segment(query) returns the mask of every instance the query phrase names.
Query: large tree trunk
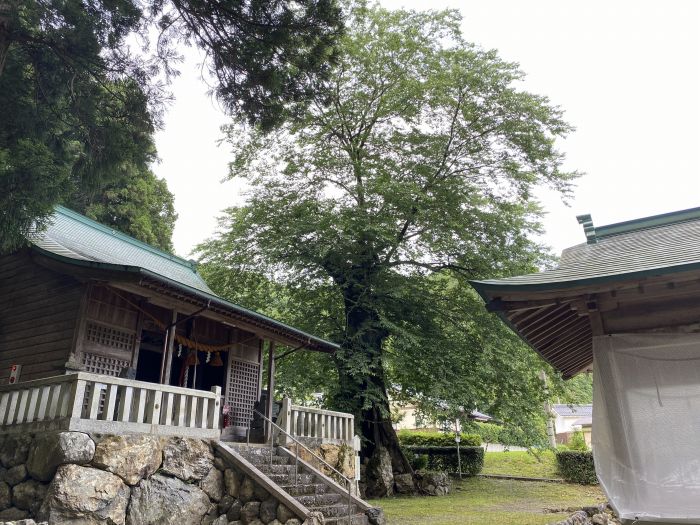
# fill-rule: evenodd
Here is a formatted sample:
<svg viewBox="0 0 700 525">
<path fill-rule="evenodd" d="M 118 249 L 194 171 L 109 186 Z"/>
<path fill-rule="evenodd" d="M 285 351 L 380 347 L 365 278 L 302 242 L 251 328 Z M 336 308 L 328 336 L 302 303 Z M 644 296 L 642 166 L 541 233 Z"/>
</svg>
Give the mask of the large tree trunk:
<svg viewBox="0 0 700 525">
<path fill-rule="evenodd" d="M 361 300 L 356 294 L 346 293 L 347 335 L 341 351 L 336 354 L 335 359 L 339 377 L 340 386 L 338 398 L 336 402 L 339 406 L 354 413 L 362 438 L 362 449 L 361 453 L 365 474 L 363 481 L 367 498 L 393 495 L 395 474 L 412 474 L 411 466 L 399 446 L 398 438 L 391 423 L 386 381 L 382 359 L 382 345 L 388 333 L 381 325 L 378 313 L 370 308 L 359 304 Z"/>
</svg>

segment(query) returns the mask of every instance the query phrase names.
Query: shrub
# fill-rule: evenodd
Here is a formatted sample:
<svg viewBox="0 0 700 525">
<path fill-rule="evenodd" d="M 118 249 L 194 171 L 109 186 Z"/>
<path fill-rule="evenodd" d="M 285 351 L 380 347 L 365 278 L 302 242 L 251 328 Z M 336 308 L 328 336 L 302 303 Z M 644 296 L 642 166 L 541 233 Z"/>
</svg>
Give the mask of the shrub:
<svg viewBox="0 0 700 525">
<path fill-rule="evenodd" d="M 412 451 L 409 447 L 402 445 L 399 446 L 406 457 L 413 470 L 423 470 L 427 469 L 428 465 L 428 456 L 425 454 L 417 454 Z"/>
<path fill-rule="evenodd" d="M 498 425 L 491 423 L 485 423 L 477 422 L 473 424 L 475 428 L 473 433 L 479 435 L 483 443 L 501 443 L 502 441 L 501 435 L 502 427 Z"/>
<path fill-rule="evenodd" d="M 561 474 L 564 479 L 570 482 L 582 484 L 597 484 L 592 451 L 557 450 L 556 455 L 558 467 Z"/>
<path fill-rule="evenodd" d="M 481 472 L 483 467 L 484 455 L 484 450 L 479 446 L 459 446 L 459 456 L 458 458 L 457 446 L 409 446 L 405 447 L 416 457 L 427 456 L 427 470 L 445 471 L 451 473 L 455 473 L 459 472 L 459 464 L 461 458 L 461 471 L 463 475 L 470 476 L 474 476 Z"/>
<path fill-rule="evenodd" d="M 569 450 L 578 451 L 588 451 L 588 446 L 585 440 L 585 437 L 582 431 L 578 430 L 573 433 L 567 444 Z"/>
<path fill-rule="evenodd" d="M 411 465 L 414 470 L 427 470 L 429 463 L 429 456 L 426 454 L 414 454 L 413 459 Z"/>
<path fill-rule="evenodd" d="M 446 433 L 433 431 L 402 430 L 398 432 L 398 437 L 401 445 L 408 446 L 431 447 L 451 447 L 456 446 L 455 437 L 455 433 Z M 475 434 L 461 434 L 460 446 L 472 446 L 477 447 L 481 445 L 481 438 Z"/>
<path fill-rule="evenodd" d="M 465 429 L 470 433 L 480 436 L 482 443 L 498 443 L 507 446 L 519 446 L 527 448 L 540 447 L 546 447 L 548 443 L 544 425 L 534 425 L 524 428 L 512 425 L 503 425 L 491 423 L 479 422 L 471 422 L 465 425 Z"/>
</svg>

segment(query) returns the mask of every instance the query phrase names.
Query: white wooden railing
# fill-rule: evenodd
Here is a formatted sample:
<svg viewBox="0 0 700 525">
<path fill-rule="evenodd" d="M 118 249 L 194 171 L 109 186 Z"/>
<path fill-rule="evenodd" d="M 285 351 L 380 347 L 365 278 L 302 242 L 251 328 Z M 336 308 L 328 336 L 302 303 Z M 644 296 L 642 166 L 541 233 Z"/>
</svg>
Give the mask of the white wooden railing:
<svg viewBox="0 0 700 525">
<path fill-rule="evenodd" d="M 312 438 L 319 439 L 323 442 L 339 442 L 352 443 L 354 435 L 354 418 L 351 414 L 295 405 L 292 406 L 290 398 L 283 398 L 282 407 L 276 423 L 286 432 L 292 436 L 300 438 Z"/>
<path fill-rule="evenodd" d="M 82 372 L 33 381 L 0 386 L 0 434 L 49 430 L 70 430 L 113 434 L 128 433 L 145 433 L 215 439 L 220 436 L 219 421 L 221 388 L 217 386 L 210 392 L 118 378 Z"/>
</svg>

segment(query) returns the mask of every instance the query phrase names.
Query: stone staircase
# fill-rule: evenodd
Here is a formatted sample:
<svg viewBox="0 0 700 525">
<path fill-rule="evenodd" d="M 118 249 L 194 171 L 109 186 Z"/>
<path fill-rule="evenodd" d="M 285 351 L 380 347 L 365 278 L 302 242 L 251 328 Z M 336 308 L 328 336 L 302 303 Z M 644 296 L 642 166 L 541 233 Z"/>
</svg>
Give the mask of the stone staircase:
<svg viewBox="0 0 700 525">
<path fill-rule="evenodd" d="M 277 447 L 273 448 L 272 457 L 270 447 L 255 447 L 237 446 L 236 451 L 302 505 L 311 511 L 320 512 L 324 517 L 324 525 L 369 525 L 368 517 L 356 504 L 348 501 L 347 493 L 341 494 L 324 478 L 314 473 L 305 471 L 300 464 L 296 472 L 294 458 L 281 454 Z"/>
</svg>

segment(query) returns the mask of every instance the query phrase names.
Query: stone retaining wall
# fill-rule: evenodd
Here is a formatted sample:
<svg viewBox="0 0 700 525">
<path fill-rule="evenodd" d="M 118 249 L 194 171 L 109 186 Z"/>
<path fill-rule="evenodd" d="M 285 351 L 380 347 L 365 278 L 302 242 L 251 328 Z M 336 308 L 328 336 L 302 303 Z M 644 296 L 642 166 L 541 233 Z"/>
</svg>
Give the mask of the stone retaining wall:
<svg viewBox="0 0 700 525">
<path fill-rule="evenodd" d="M 166 438 L 142 434 L 111 436 L 93 436 L 79 432 L 57 432 L 32 435 L 0 436 L 0 522 L 32 519 L 58 525 L 66 523 L 129 525 L 157 524 L 166 525 L 302 525 L 286 506 L 281 504 L 253 481 L 215 456 L 209 441 L 174 437 Z M 315 523 L 311 517 L 306 525 Z"/>
<path fill-rule="evenodd" d="M 319 440 L 304 438 L 304 445 L 336 470 L 351 480 L 355 480 L 355 459 L 356 453 L 352 446 L 345 444 L 341 445 L 337 444 L 323 443 Z M 299 451 L 299 457 L 317 468 L 326 475 L 335 479 L 336 474 L 319 461 L 303 447 L 298 447 Z M 284 446 L 289 450 L 293 452 L 297 449 L 296 443 L 290 443 Z"/>
</svg>

